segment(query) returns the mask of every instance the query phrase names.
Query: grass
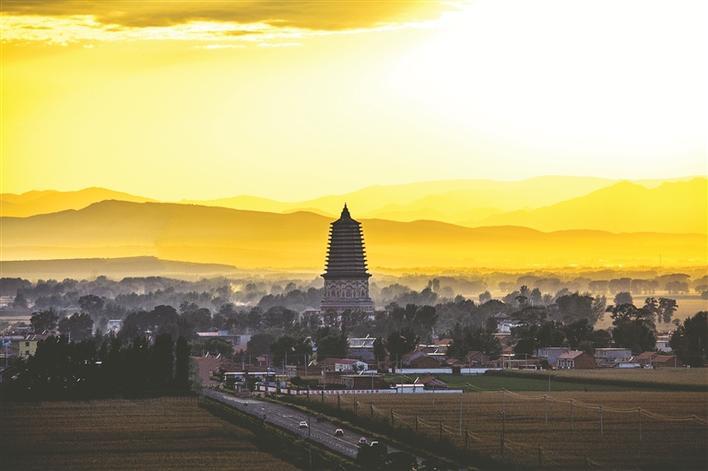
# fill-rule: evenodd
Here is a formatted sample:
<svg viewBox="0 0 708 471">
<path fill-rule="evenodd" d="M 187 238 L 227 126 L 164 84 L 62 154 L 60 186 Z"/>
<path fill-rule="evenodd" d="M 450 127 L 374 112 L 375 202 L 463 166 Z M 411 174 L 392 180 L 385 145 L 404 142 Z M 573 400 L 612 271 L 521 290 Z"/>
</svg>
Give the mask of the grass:
<svg viewBox="0 0 708 471">
<path fill-rule="evenodd" d="M 362 397 L 341 397 L 342 408 L 353 409 L 354 399 L 359 401 L 359 411 L 373 411 L 373 415 L 387 421 L 393 411 L 396 426 L 412 429 L 436 439 L 441 436 L 450 439 L 460 447 L 464 447 L 465 431 L 469 433 L 468 444 L 473 450 L 510 463 L 532 466 L 538 465 L 558 469 L 576 469 L 597 466 L 603 468 L 666 469 L 705 469 L 708 464 L 705 448 L 708 438 L 708 394 L 697 392 L 658 392 L 634 391 L 630 393 L 569 391 L 552 393 L 545 399 L 542 393 L 468 393 L 461 395 L 412 394 L 408 395 L 374 395 Z M 501 452 L 502 411 L 504 411 L 505 445 L 503 458 Z M 336 405 L 336 397 L 326 397 L 326 401 Z M 602 408 L 602 432 L 600 422 L 600 404 Z M 697 415 L 699 420 L 685 417 Z"/>
<path fill-rule="evenodd" d="M 196 398 L 164 398 L 140 400 L 107 400 L 80 402 L 8 403 L 0 405 L 0 459 L 4 469 L 101 470 L 118 469 L 233 469 L 237 463 L 238 469 L 250 470 L 271 469 L 288 470 L 297 468 L 287 462 L 262 451 L 257 447 L 254 434 L 248 430 L 219 419 L 198 406 Z"/>
<path fill-rule="evenodd" d="M 700 368 L 668 368 L 646 369 L 626 369 L 601 368 L 586 370 L 557 370 L 549 372 L 545 371 L 515 370 L 513 372 L 505 371 L 502 376 L 523 379 L 542 381 L 550 374 L 553 379 L 557 379 L 556 386 L 560 385 L 562 381 L 568 384 L 574 383 L 581 384 L 612 385 L 629 387 L 633 389 L 642 388 L 689 390 L 697 390 L 708 391 L 708 369 Z"/>
<path fill-rule="evenodd" d="M 466 391 L 472 392 L 487 391 L 494 391 L 505 389 L 512 391 L 547 391 L 549 388 L 549 382 L 547 377 L 520 377 L 496 375 L 437 375 L 437 377 L 446 383 L 452 388 L 462 388 Z M 589 381 L 577 382 L 559 382 L 552 379 L 550 383 L 550 391 L 618 391 L 627 390 L 627 387 L 594 383 Z"/>
</svg>

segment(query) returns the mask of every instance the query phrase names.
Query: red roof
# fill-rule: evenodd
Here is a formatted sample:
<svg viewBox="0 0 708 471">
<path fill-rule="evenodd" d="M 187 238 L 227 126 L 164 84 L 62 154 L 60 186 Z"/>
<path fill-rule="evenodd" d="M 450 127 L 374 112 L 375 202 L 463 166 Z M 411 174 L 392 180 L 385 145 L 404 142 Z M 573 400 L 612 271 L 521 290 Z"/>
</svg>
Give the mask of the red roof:
<svg viewBox="0 0 708 471">
<path fill-rule="evenodd" d="M 561 354 L 558 358 L 559 360 L 562 359 L 574 359 L 584 354 L 585 352 L 577 350 L 572 350 L 574 351 L 565 352 Z"/>
</svg>

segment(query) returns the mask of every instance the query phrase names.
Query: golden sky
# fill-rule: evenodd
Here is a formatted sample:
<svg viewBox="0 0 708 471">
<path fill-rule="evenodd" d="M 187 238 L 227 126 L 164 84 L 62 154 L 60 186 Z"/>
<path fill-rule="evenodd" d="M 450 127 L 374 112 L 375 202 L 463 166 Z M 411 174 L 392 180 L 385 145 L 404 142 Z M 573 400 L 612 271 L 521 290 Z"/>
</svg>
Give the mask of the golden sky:
<svg viewBox="0 0 708 471">
<path fill-rule="evenodd" d="M 605 176 L 617 178 L 657 178 L 708 173 L 706 145 L 708 124 L 706 3 L 701 1 L 568 0 L 392 1 L 140 1 L 3 0 L 0 30 L 2 53 L 0 146 L 2 192 L 102 186 L 162 199 L 213 198 L 238 194 L 254 194 L 292 200 L 348 191 L 371 184 L 454 178 L 486 178 L 509 179 L 552 174 Z"/>
</svg>

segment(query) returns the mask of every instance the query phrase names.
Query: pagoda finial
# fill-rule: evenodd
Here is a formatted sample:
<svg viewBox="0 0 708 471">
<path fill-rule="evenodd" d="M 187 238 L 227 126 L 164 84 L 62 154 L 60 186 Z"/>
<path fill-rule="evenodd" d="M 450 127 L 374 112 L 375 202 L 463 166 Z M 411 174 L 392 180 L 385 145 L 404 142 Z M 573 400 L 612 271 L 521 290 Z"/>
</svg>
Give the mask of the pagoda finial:
<svg viewBox="0 0 708 471">
<path fill-rule="evenodd" d="M 341 218 L 351 218 L 346 202 L 345 203 L 341 214 Z"/>
</svg>

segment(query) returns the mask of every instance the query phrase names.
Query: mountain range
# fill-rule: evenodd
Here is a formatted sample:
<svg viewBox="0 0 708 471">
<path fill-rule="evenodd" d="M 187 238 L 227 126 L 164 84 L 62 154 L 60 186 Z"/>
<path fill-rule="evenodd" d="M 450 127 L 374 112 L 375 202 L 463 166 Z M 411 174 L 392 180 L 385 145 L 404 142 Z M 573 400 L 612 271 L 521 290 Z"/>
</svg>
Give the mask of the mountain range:
<svg viewBox="0 0 708 471">
<path fill-rule="evenodd" d="M 708 178 L 696 177 L 665 181 L 624 181 L 579 177 L 540 177 L 521 181 L 462 180 L 367 187 L 355 192 L 290 203 L 250 196 L 200 201 L 160 202 L 145 197 L 99 188 L 90 188 L 74 192 L 44 191 L 0 195 L 0 258 L 5 269 L 9 260 L 136 257 L 148 256 L 199 263 L 227 264 L 241 268 L 262 268 L 319 270 L 324 260 L 329 225 L 347 201 L 354 217 L 363 223 L 372 267 L 413 270 L 417 267 L 476 267 L 523 268 L 563 266 L 658 265 L 708 265 Z"/>
<path fill-rule="evenodd" d="M 708 178 L 700 177 L 661 181 L 618 181 L 599 178 L 549 176 L 516 181 L 462 180 L 425 182 L 397 185 L 374 186 L 348 193 L 295 202 L 286 202 L 246 195 L 210 200 L 182 200 L 177 203 L 276 213 L 310 212 L 330 217 L 336 216 L 343 202 L 347 202 L 360 218 L 374 218 L 405 222 L 420 220 L 432 220 L 470 227 L 508 225 L 529 227 L 542 231 L 585 229 L 624 232 L 708 233 Z M 79 209 L 104 200 L 116 200 L 136 202 L 156 202 L 149 198 L 98 188 L 90 188 L 73 192 L 35 191 L 22 194 L 0 194 L 0 216 L 24 217 L 70 209 Z"/>
<path fill-rule="evenodd" d="M 172 203 L 141 203 L 111 200 L 95 203 L 85 208 L 22 218 L 0 217 L 2 229 L 2 260 L 151 256 L 173 260 L 234 265 L 240 268 L 294 268 L 321 269 L 324 261 L 330 217 L 302 211 L 284 214 Z M 705 265 L 707 255 L 706 235 L 642 232 L 622 233 L 588 230 L 544 232 L 524 227 L 506 226 L 469 228 L 436 221 L 403 222 L 361 218 L 370 262 L 373 268 L 460 267 L 526 267 L 636 265 Z"/>
</svg>

